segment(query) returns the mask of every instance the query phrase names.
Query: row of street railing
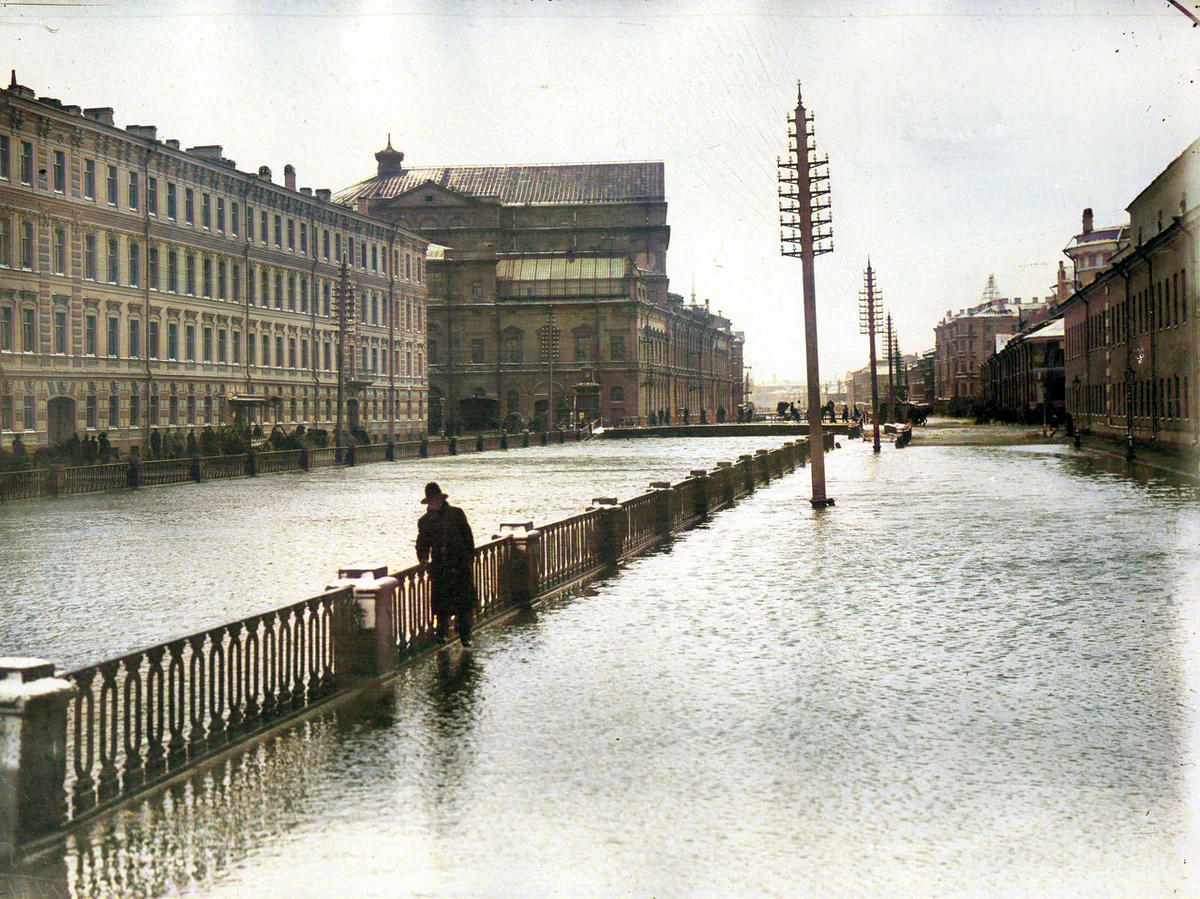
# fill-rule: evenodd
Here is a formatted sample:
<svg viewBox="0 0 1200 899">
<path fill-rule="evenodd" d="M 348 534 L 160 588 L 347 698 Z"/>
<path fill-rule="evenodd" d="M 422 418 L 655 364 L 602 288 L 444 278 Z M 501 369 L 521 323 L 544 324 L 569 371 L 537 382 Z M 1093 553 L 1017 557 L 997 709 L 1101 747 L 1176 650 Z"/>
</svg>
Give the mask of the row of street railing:
<svg viewBox="0 0 1200 899">
<path fill-rule="evenodd" d="M 0 472 L 0 501 L 99 492 L 117 489 L 254 476 L 277 472 L 306 471 L 315 468 L 451 455 L 582 441 L 591 436 L 590 429 L 567 431 L 432 438 L 409 441 L 351 446 L 258 451 L 232 455 L 187 457 L 152 460 L 133 459 L 83 466 L 67 466 Z"/>
<path fill-rule="evenodd" d="M 52 664 L 38 660 L 0 660 L 0 712 L 0 738 L 7 738 L 20 762 L 10 778 L 1 780 L 0 855 L 54 837 L 65 829 L 365 682 L 387 676 L 406 660 L 434 645 L 436 638 L 428 567 L 419 564 L 389 573 L 385 564 L 340 570 L 338 581 L 316 596 L 59 675 Z M 649 491 L 626 501 L 597 497 L 586 511 L 534 529 L 532 522 L 508 523 L 475 551 L 476 621 L 494 621 L 517 607 L 578 587 L 613 570 L 620 563 L 648 551 L 766 483 L 808 462 L 808 440 L 797 440 L 706 469 L 695 469 L 679 483 L 653 482 Z M 825 450 L 833 448 L 833 435 L 825 435 Z"/>
</svg>

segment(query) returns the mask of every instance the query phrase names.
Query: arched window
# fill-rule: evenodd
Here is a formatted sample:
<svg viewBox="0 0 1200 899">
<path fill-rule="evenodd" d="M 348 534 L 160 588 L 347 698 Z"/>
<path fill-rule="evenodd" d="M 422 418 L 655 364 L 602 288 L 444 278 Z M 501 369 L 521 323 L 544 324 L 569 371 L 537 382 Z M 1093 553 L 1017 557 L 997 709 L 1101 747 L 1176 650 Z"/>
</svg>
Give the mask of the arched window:
<svg viewBox="0 0 1200 899">
<path fill-rule="evenodd" d="M 520 399 L 518 391 L 514 389 L 508 391 L 506 395 L 506 410 L 508 414 L 519 413 Z"/>
</svg>

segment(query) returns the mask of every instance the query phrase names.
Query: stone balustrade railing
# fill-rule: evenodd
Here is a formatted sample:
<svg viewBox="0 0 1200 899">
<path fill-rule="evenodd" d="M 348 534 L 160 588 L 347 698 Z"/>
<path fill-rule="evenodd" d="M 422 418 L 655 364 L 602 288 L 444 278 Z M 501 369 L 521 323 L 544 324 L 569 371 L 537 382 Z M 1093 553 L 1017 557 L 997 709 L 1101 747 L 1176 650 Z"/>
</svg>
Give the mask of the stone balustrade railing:
<svg viewBox="0 0 1200 899">
<path fill-rule="evenodd" d="M 39 659 L 0 659 L 0 743 L 12 763 L 0 779 L 0 860 L 58 838 L 67 828 L 357 686 L 390 675 L 402 662 L 434 646 L 435 631 L 428 566 L 418 565 L 390 572 L 383 564 L 348 566 L 325 592 L 302 601 L 55 676 L 53 664 Z M 477 622 L 494 621 L 513 608 L 577 588 L 736 502 L 759 486 L 807 463 L 809 447 L 804 439 L 692 472 L 680 482 L 655 481 L 648 492 L 624 501 L 596 497 L 587 511 L 535 528 L 532 522 L 507 523 L 474 553 Z M 240 455 L 200 461 L 176 460 L 145 464 L 157 478 L 188 477 L 188 467 L 197 463 L 201 472 L 237 466 Z M 257 463 L 279 471 L 303 452 L 258 453 Z M 328 464 L 328 459 L 315 459 L 310 449 L 306 464 Z"/>
</svg>

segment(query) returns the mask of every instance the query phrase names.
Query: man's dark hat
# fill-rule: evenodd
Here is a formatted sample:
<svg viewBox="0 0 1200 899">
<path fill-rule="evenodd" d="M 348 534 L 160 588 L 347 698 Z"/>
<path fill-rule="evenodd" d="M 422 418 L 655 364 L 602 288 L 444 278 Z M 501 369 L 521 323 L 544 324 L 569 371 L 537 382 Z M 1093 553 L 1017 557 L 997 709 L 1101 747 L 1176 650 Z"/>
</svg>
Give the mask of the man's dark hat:
<svg viewBox="0 0 1200 899">
<path fill-rule="evenodd" d="M 430 500 L 436 497 L 440 497 L 445 500 L 448 496 L 442 492 L 439 486 L 436 482 L 429 482 L 425 487 L 425 498 L 420 502 L 423 504 L 428 504 Z"/>
</svg>

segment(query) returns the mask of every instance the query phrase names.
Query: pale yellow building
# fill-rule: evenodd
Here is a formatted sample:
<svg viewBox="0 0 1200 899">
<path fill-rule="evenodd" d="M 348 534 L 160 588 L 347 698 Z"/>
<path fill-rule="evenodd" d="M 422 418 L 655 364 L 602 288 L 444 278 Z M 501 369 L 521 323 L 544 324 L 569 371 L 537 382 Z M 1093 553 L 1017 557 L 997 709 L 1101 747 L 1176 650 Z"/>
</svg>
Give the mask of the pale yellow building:
<svg viewBox="0 0 1200 899">
<path fill-rule="evenodd" d="M 216 144 L 182 149 L 178 141 L 158 139 L 155 126 L 115 126 L 113 110 L 65 105 L 18 84 L 0 91 L 0 444 L 7 448 L 18 433 L 28 449 L 104 431 L 115 445 L 145 444 L 153 428 L 179 431 L 231 424 L 236 410 L 261 423 L 334 429 L 338 327 L 335 298 L 339 259 L 346 258 L 355 295 L 344 369 L 360 390 L 346 401 L 345 422 L 377 439 L 415 437 L 424 430 L 427 409 L 424 270 L 427 241 L 411 232 L 330 202 L 328 190 L 297 189 L 295 171 L 287 165 L 280 185 L 264 165 L 256 174 L 239 171 Z"/>
</svg>

